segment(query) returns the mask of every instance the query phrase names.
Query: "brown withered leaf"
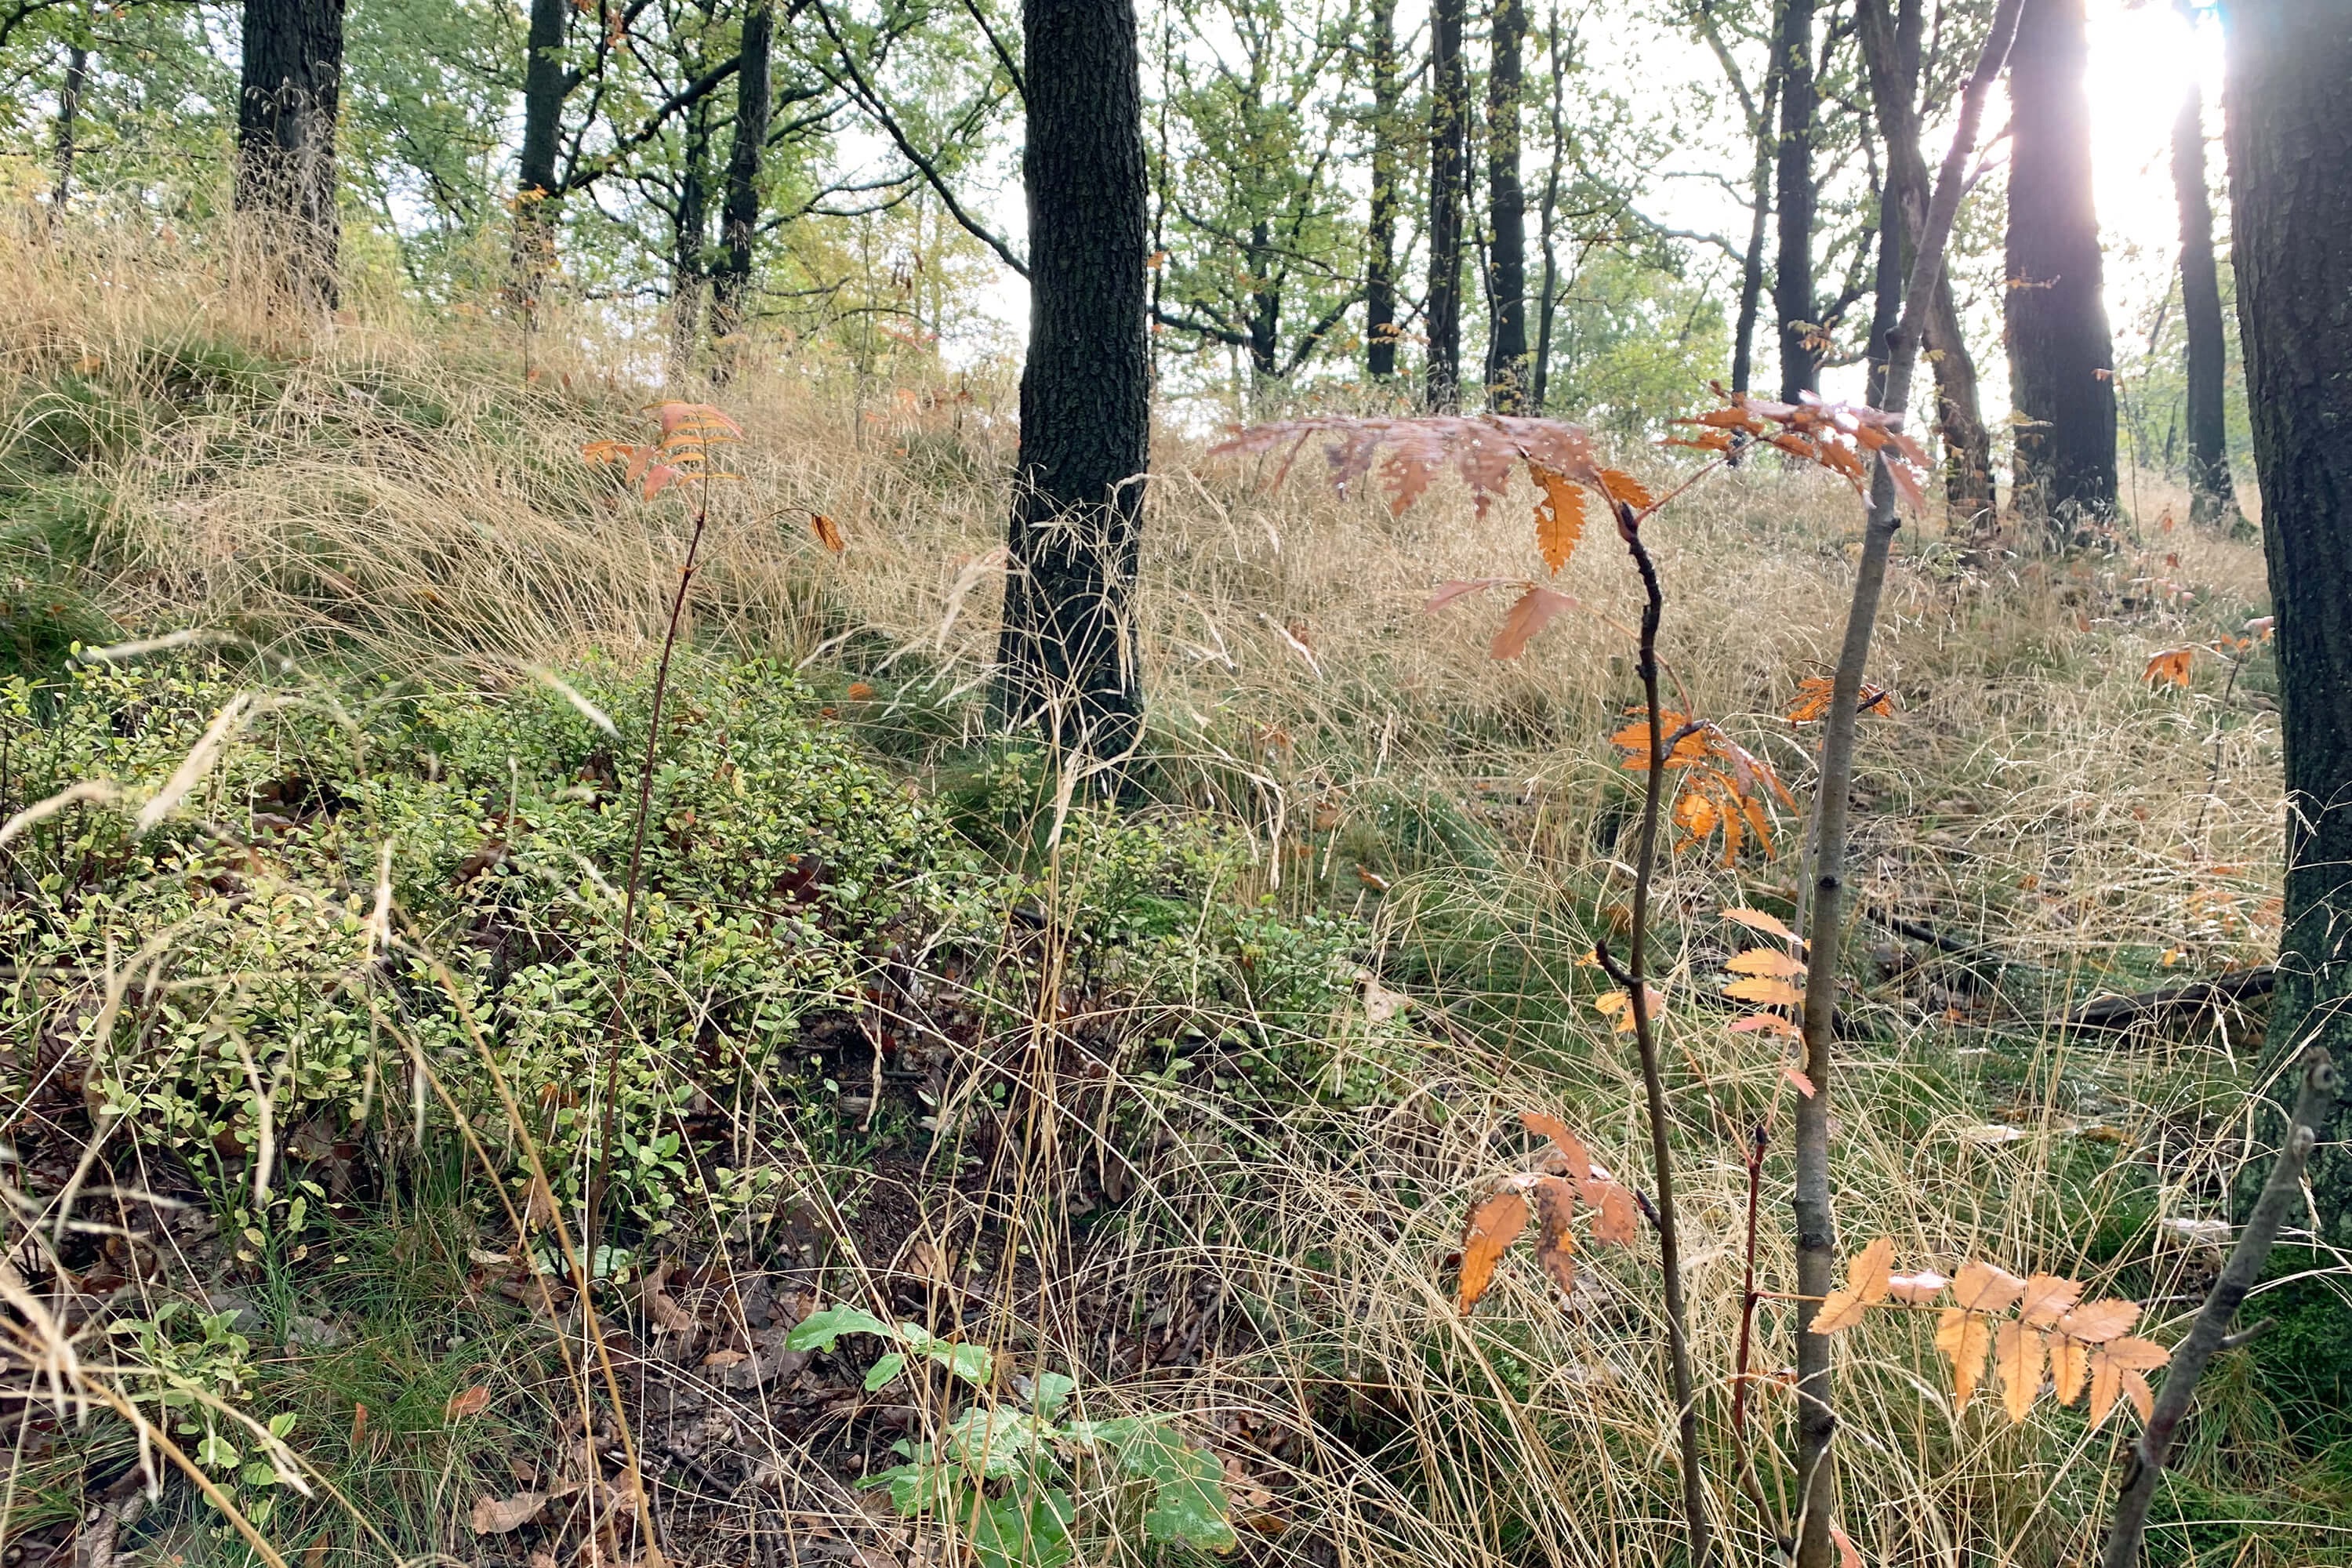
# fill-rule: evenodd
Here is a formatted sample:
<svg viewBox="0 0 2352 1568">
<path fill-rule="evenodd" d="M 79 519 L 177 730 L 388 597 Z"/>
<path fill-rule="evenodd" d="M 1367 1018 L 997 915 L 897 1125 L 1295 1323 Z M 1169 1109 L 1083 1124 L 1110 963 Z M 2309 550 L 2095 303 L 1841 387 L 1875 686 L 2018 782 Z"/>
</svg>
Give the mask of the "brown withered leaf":
<svg viewBox="0 0 2352 1568">
<path fill-rule="evenodd" d="M 446 1417 L 452 1421 L 467 1418 L 479 1415 L 488 1406 L 490 1396 L 488 1388 L 477 1385 L 460 1391 L 450 1397 L 446 1407 Z"/>
<path fill-rule="evenodd" d="M 1531 461 L 1528 468 L 1539 493 L 1534 509 L 1538 548 L 1553 574 L 1564 568 L 1580 539 L 1584 524 L 1584 488 L 1566 475 Z"/>
<path fill-rule="evenodd" d="M 831 552 L 838 554 L 845 551 L 845 539 L 837 522 L 829 515 L 822 512 L 811 511 L 812 531 L 818 542 Z"/>
<path fill-rule="evenodd" d="M 1424 613 L 1434 613 L 1463 598 L 1496 586 L 1507 585 L 1528 586 L 1524 579 L 1502 578 L 1484 578 L 1449 581 L 1441 584 L 1423 605 Z"/>
<path fill-rule="evenodd" d="M 1458 1309 L 1466 1315 L 1488 1289 L 1499 1259 L 1527 1225 L 1529 1215 L 1526 1200 L 1517 1190 L 1506 1190 L 1485 1200 L 1471 1211 L 1464 1237 L 1458 1287 Z"/>
<path fill-rule="evenodd" d="M 1964 1409 L 1978 1384 L 1992 1339 L 1990 1322 L 1981 1314 L 1956 1307 L 1945 1309 L 1939 1315 L 1935 1342 L 1937 1349 L 1952 1363 L 1955 1414 Z"/>
<path fill-rule="evenodd" d="M 1566 1125 L 1556 1119 L 1538 1112 L 1522 1112 L 1522 1124 L 1529 1131 L 1548 1139 L 1557 1147 L 1565 1158 L 1570 1177 L 1580 1186 L 1591 1180 L 1591 1161 L 1586 1147 Z"/>
<path fill-rule="evenodd" d="M 1570 1225 L 1576 1194 L 1570 1183 L 1558 1177 L 1544 1177 L 1535 1184 L 1533 1194 L 1541 1223 L 1536 1249 L 1539 1262 L 1564 1297 L 1573 1297 L 1576 1282 L 1572 1255 L 1574 1248 Z"/>
<path fill-rule="evenodd" d="M 1593 1228 L 1594 1239 L 1613 1245 L 1627 1246 L 1633 1243 L 1638 1232 L 1639 1209 L 1631 1192 L 1615 1182 L 1596 1182 L 1591 1185 L 1599 1187 L 1598 1213 Z M 1588 1189 L 1586 1195 L 1589 1202 L 1593 1194 Z"/>
<path fill-rule="evenodd" d="M 1531 585 L 1512 607 L 1490 647 L 1490 656 L 1496 660 L 1513 659 L 1522 655 L 1532 639 L 1561 613 L 1578 607 L 1579 601 L 1570 595 L 1538 585 Z"/>
<path fill-rule="evenodd" d="M 2039 1331 L 2020 1320 L 2011 1319 L 2000 1323 L 1995 1340 L 1993 1358 L 1996 1373 L 2002 1386 L 2005 1405 L 2014 1425 L 2023 1423 L 2039 1391 L 2045 1360 L 2045 1340 Z"/>
<path fill-rule="evenodd" d="M 476 1500 L 472 1506 L 469 1523 L 477 1535 L 499 1535 L 509 1533 L 538 1517 L 548 1500 L 547 1494 L 526 1490 L 503 1500 L 486 1495 Z"/>
</svg>

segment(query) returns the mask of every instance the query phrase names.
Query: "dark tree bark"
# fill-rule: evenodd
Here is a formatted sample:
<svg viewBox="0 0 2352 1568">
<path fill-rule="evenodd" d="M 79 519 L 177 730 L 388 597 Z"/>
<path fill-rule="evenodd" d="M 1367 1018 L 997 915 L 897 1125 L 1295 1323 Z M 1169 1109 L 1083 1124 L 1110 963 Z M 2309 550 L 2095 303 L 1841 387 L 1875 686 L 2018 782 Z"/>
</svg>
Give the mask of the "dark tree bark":
<svg viewBox="0 0 2352 1568">
<path fill-rule="evenodd" d="M 1254 224 L 1244 258 L 1254 281 L 1250 298 L 1248 333 L 1253 392 L 1262 392 L 1281 376 L 1279 341 L 1281 302 L 1280 259 L 1276 257 L 1272 224 L 1263 217 Z"/>
<path fill-rule="evenodd" d="M 63 216 L 70 198 L 77 150 L 78 116 L 81 96 L 87 83 L 88 50 L 78 43 L 69 49 L 67 68 L 60 89 L 56 123 L 55 155 L 55 181 L 48 207 L 52 222 Z"/>
<path fill-rule="evenodd" d="M 1021 421 L 998 689 L 1000 711 L 1011 724 L 1041 726 L 1058 751 L 1112 760 L 1130 751 L 1140 735 L 1141 689 L 1130 597 L 1137 566 L 1142 482 L 1149 460 L 1150 363 L 1146 332 L 1147 177 L 1142 139 L 1138 26 L 1132 0 L 1024 0 L 1027 136 L 1023 168 L 1028 207 L 1032 327 L 1020 397 Z"/>
<path fill-rule="evenodd" d="M 1370 14 L 1370 72 L 1373 104 L 1370 207 L 1367 235 L 1367 372 L 1375 378 L 1389 378 L 1395 374 L 1397 337 L 1395 247 L 1400 174 L 1397 142 L 1401 88 L 1394 23 L 1395 0 L 1374 0 Z"/>
<path fill-rule="evenodd" d="M 523 99 L 524 118 L 518 165 L 517 216 L 511 289 L 526 311 L 536 302 L 539 283 L 553 261 L 554 207 L 560 188 L 557 166 L 562 111 L 574 80 L 559 55 L 566 41 L 573 0 L 530 0 L 524 70 Z"/>
<path fill-rule="evenodd" d="M 326 313 L 338 305 L 339 221 L 336 207 L 335 134 L 343 47 L 343 0 L 246 0 L 243 14 L 236 203 L 275 270 L 277 286 L 299 308 Z"/>
<path fill-rule="evenodd" d="M 1488 407 L 1495 412 L 1516 415 L 1527 408 L 1528 371 L 1526 314 L 1525 198 L 1521 173 L 1522 47 L 1528 24 L 1522 0 L 1495 0 L 1491 24 L 1492 56 L 1488 79 L 1487 127 L 1489 219 L 1488 280 L 1490 327 L 1486 372 Z"/>
<path fill-rule="evenodd" d="M 2341 1061 L 2352 1058 L 2352 117 L 2344 112 L 2345 84 L 2352 79 L 2352 10 L 2336 0 L 2234 0 L 2222 8 L 2226 39 L 2225 127 L 2238 311 L 2276 638 L 2287 810 L 2284 920 L 2265 1051 L 2273 1067 L 2315 1043 Z M 2308 1175 L 2327 1240 L 2352 1246 L 2352 1112 L 2339 1102 Z"/>
<path fill-rule="evenodd" d="M 1948 273 L 1939 277 L 1925 326 L 1922 345 L 1931 359 L 1937 391 L 1936 429 L 1944 449 L 1948 515 L 1969 539 L 1982 542 L 1999 528 L 1990 437 L 1981 415 L 1978 373 L 1964 334 Z"/>
<path fill-rule="evenodd" d="M 2186 337 L 2188 470 L 2193 522 L 2233 529 L 2242 526 L 2227 458 L 2224 405 L 2225 357 L 2224 331 L 2206 170 L 2201 94 L 2193 79 L 2173 130 L 2171 161 L 2179 213 L 2182 308 Z"/>
<path fill-rule="evenodd" d="M 755 0 L 743 23 L 734 120 L 721 220 L 722 249 L 716 270 L 713 291 L 713 333 L 723 347 L 713 366 L 722 372 L 729 366 L 746 326 L 761 209 L 760 182 L 772 109 L 772 65 L 774 16 L 771 0 Z"/>
<path fill-rule="evenodd" d="M 1736 321 L 1731 389 L 1743 394 L 1752 386 L 1754 342 L 1760 313 L 1766 271 L 1765 251 L 1773 207 L 1773 182 L 1776 171 L 1778 138 L 1771 126 L 1778 108 L 1780 77 L 1776 59 L 1766 79 L 1750 189 L 1751 226 L 1742 262 L 1741 286 Z"/>
<path fill-rule="evenodd" d="M 1922 13 L 1921 0 L 1899 0 L 1891 15 L 1885 0 L 1856 0 L 1855 17 L 1873 104 L 1884 149 L 1885 168 L 1879 195 L 1879 237 L 1873 316 L 1866 347 L 1868 403 L 1883 406 L 1892 333 L 1900 321 L 1909 258 L 1907 237 L 1924 217 L 1928 181 L 1919 142 L 1918 113 Z"/>
<path fill-rule="evenodd" d="M 2053 542 L 2063 542 L 2114 512 L 2116 502 L 2116 417 L 2111 340 L 2102 296 L 2102 255 L 2093 199 L 2089 110 L 2084 83 L 2088 43 L 2083 0 L 2026 0 L 2011 68 L 2011 150 L 2006 259 L 2007 334 L 2016 426 L 2015 505 L 2023 522 L 2046 528 Z"/>
<path fill-rule="evenodd" d="M 1556 227 L 1561 175 L 1567 154 L 1567 131 L 1564 98 L 1569 59 L 1564 48 L 1556 4 L 1547 20 L 1546 43 L 1550 79 L 1549 107 L 1549 156 L 1538 221 L 1542 264 L 1538 301 L 1538 328 L 1529 398 L 1531 411 L 1540 416 L 1549 407 L 1549 372 L 1559 288 Z"/>
<path fill-rule="evenodd" d="M 702 338 L 709 271 L 708 250 L 709 181 L 709 174 L 711 127 L 708 99 L 697 104 L 688 116 L 677 201 L 673 216 L 673 245 L 671 305 L 673 365 L 681 372 L 689 369 Z"/>
<path fill-rule="evenodd" d="M 1774 67 L 1780 80 L 1779 134 L 1776 151 L 1776 200 L 1778 243 L 1773 288 L 1781 365 L 1780 399 L 1794 403 L 1803 392 L 1817 390 L 1822 351 L 1814 313 L 1812 243 L 1817 201 L 1811 151 L 1818 95 L 1811 57 L 1814 0 L 1780 0 L 1773 44 Z"/>
<path fill-rule="evenodd" d="M 1464 202 L 1466 174 L 1468 88 L 1462 51 L 1465 0 L 1432 0 L 1432 43 L 1430 274 L 1426 310 L 1428 338 L 1425 401 L 1433 411 L 1453 411 L 1459 405 Z"/>
</svg>

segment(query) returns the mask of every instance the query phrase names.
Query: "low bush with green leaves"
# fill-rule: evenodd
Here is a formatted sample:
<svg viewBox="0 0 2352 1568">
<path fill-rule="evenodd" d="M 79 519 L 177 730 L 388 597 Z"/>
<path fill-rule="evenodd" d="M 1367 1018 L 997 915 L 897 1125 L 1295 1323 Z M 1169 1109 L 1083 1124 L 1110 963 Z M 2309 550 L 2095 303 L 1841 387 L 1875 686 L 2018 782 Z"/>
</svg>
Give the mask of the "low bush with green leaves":
<svg viewBox="0 0 2352 1568">
<path fill-rule="evenodd" d="M 965 1388 L 967 1400 L 930 1440 L 900 1439 L 892 1449 L 906 1461 L 865 1478 L 863 1487 L 886 1487 L 900 1517 L 945 1521 L 966 1541 L 982 1568 L 1061 1568 L 1078 1553 L 1072 1531 L 1083 1525 L 1100 1538 L 1139 1531 L 1146 1541 L 1227 1552 L 1236 1544 L 1220 1463 L 1213 1454 L 1185 1440 L 1164 1414 L 1087 1419 L 1074 1413 L 1077 1383 L 1066 1373 L 1041 1372 L 1029 1381 L 1024 1399 L 1006 1399 L 995 1394 L 996 1360 L 985 1347 L 948 1341 L 913 1323 L 891 1323 L 856 1308 L 837 1306 L 814 1313 L 793 1331 L 786 1342 L 793 1350 L 832 1352 L 846 1335 L 865 1335 L 897 1347 L 874 1361 L 864 1380 L 869 1393 L 886 1388 L 918 1363 L 934 1363 Z M 1088 1471 L 1091 1516 L 1083 1521 L 1071 1487 L 1073 1469 Z"/>
</svg>

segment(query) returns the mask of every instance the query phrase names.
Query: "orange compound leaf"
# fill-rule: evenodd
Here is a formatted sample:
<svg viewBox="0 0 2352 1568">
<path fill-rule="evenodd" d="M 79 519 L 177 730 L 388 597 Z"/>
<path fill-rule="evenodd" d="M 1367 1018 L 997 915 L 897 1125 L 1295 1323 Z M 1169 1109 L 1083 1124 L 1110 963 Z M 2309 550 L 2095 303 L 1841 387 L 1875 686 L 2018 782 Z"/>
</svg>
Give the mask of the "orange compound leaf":
<svg viewBox="0 0 2352 1568">
<path fill-rule="evenodd" d="M 1558 1120 L 1539 1112 L 1522 1112 L 1522 1124 L 1529 1131 L 1549 1139 L 1565 1158 L 1569 1174 L 1580 1187 L 1592 1180 L 1591 1157 L 1586 1148 L 1572 1131 Z"/>
<path fill-rule="evenodd" d="M 1517 1190 L 1506 1190 L 1485 1200 L 1472 1210 L 1465 1229 L 1458 1286 L 1459 1310 L 1467 1315 L 1488 1289 L 1500 1258 L 1527 1225 L 1530 1214 L 1525 1198 Z"/>
<path fill-rule="evenodd" d="M 826 513 L 811 511 L 812 531 L 816 540 L 831 552 L 838 554 L 845 551 L 845 540 L 836 521 Z"/>
<path fill-rule="evenodd" d="M 1534 1184 L 1533 1196 L 1541 1225 L 1536 1247 L 1538 1261 L 1563 1296 L 1572 1297 L 1577 1287 L 1572 1255 L 1574 1248 L 1570 1222 L 1575 1200 L 1575 1189 L 1566 1181 L 1557 1177 L 1544 1177 Z"/>
<path fill-rule="evenodd" d="M 1585 498 L 1583 486 L 1562 473 L 1531 461 L 1528 467 L 1539 492 L 1534 510 L 1537 544 L 1547 566 L 1555 574 L 1566 566 L 1583 532 Z"/>
<path fill-rule="evenodd" d="M 1954 1284 L 1954 1299 L 1962 1310 L 1981 1313 L 2001 1312 L 2018 1300 L 2025 1287 L 2025 1280 L 1982 1261 L 1972 1260 L 1962 1267 Z"/>
<path fill-rule="evenodd" d="M 2004 1405 L 2014 1425 L 2023 1423 L 2039 1392 L 2046 1359 L 2046 1345 L 2042 1334 L 2021 1320 L 2010 1320 L 2000 1324 L 1996 1334 L 1993 1355 L 1994 1370 L 2002 1388 Z"/>
<path fill-rule="evenodd" d="M 1825 717 L 1831 706 L 1833 686 L 1831 677 L 1804 677 L 1801 681 L 1795 697 L 1785 716 L 1791 722 L 1800 723 L 1814 721 Z"/>
<path fill-rule="evenodd" d="M 1765 1005 L 1797 1007 L 1803 1004 L 1803 994 L 1785 980 L 1764 976 L 1751 976 L 1736 981 L 1724 988 L 1724 995 Z"/>
<path fill-rule="evenodd" d="M 1964 1409 L 1979 1382 L 1993 1334 L 1989 1319 L 1979 1313 L 1955 1307 L 1945 1309 L 1939 1315 L 1936 1339 L 1937 1349 L 1952 1363 L 1955 1415 Z"/>
<path fill-rule="evenodd" d="M 2053 1324 L 2074 1305 L 2083 1287 L 2072 1279 L 2036 1273 L 2027 1279 L 2017 1308 L 2021 1321 L 2037 1328 L 2047 1328 Z"/>
<path fill-rule="evenodd" d="M 1514 605 L 1490 647 L 1490 657 L 1497 660 L 1514 659 L 1523 654 L 1531 641 L 1558 616 L 1579 605 L 1575 598 L 1538 585 L 1531 586 Z"/>
<path fill-rule="evenodd" d="M 1930 1269 L 1909 1273 L 1890 1275 L 1888 1282 L 1890 1296 L 1908 1305 L 1919 1306 L 1929 1303 L 1951 1283 L 1948 1279 Z"/>
<path fill-rule="evenodd" d="M 1763 975 L 1787 979 L 1804 974 L 1808 968 L 1803 962 L 1784 952 L 1763 949 L 1753 949 L 1741 952 L 1727 961 L 1725 967 L 1732 973 L 1748 975 Z"/>
<path fill-rule="evenodd" d="M 2142 679 L 2153 685 L 2168 683 L 2185 689 L 2189 685 L 2191 663 L 2195 650 L 2194 647 L 2183 647 L 2157 654 L 2149 659 L 2144 668 Z"/>
</svg>

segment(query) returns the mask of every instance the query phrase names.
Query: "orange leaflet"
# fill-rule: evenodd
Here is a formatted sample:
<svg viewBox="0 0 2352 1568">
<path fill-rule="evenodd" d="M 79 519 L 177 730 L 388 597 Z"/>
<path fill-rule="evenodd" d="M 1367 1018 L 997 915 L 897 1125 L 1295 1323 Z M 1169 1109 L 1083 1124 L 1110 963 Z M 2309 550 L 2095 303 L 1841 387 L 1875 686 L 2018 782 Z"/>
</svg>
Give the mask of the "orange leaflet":
<svg viewBox="0 0 2352 1568">
<path fill-rule="evenodd" d="M 1978 1384 L 1993 1334 L 1988 1319 L 1978 1313 L 1957 1307 L 1945 1309 L 1939 1315 L 1935 1345 L 1952 1363 L 1955 1415 L 1964 1409 Z"/>
<path fill-rule="evenodd" d="M 2022 1294 L 2026 1281 L 1994 1266 L 1974 1259 L 1962 1267 L 1954 1286 L 1954 1298 L 1963 1310 L 1988 1313 L 2003 1311 Z"/>
<path fill-rule="evenodd" d="M 1544 1177 L 1535 1184 L 1534 1194 L 1541 1223 L 1537 1247 L 1538 1262 L 1564 1296 L 1573 1296 L 1576 1281 L 1572 1258 L 1573 1244 L 1569 1226 L 1575 1194 L 1569 1183 L 1557 1177 Z"/>
<path fill-rule="evenodd" d="M 830 552 L 837 554 L 845 551 L 845 540 L 837 523 L 826 513 L 811 511 L 812 528 L 814 537 Z"/>
<path fill-rule="evenodd" d="M 1801 1031 L 1793 1021 L 1779 1014 L 1759 1013 L 1747 1016 L 1727 1026 L 1731 1033 L 1775 1033 L 1792 1039 L 1801 1037 Z"/>
<path fill-rule="evenodd" d="M 1529 1218 L 1527 1202 L 1517 1190 L 1506 1190 L 1484 1201 L 1471 1211 L 1464 1238 L 1458 1288 L 1459 1310 L 1467 1314 L 1488 1289 L 1500 1257 L 1521 1232 Z"/>
<path fill-rule="evenodd" d="M 1651 492 L 1632 475 L 1613 468 L 1601 468 L 1599 474 L 1600 487 L 1613 500 L 1631 506 L 1637 511 L 1646 511 L 1654 504 Z"/>
<path fill-rule="evenodd" d="M 1522 1112 L 1521 1121 L 1527 1130 L 1549 1140 L 1564 1156 L 1570 1176 L 1580 1187 L 1592 1179 L 1591 1156 L 1585 1147 L 1572 1131 L 1558 1120 L 1538 1112 Z"/>
<path fill-rule="evenodd" d="M 1722 918 L 1760 931 L 1793 942 L 1797 940 L 1793 932 L 1783 921 L 1766 912 L 1745 907 L 1735 907 L 1722 910 Z"/>
<path fill-rule="evenodd" d="M 1563 474 L 1531 461 L 1528 469 L 1539 490 L 1535 510 L 1537 545 L 1548 567 L 1555 574 L 1565 566 L 1580 539 L 1584 525 L 1584 492 L 1581 485 Z"/>
<path fill-rule="evenodd" d="M 1599 1189 L 1598 1215 L 1594 1226 L 1595 1239 L 1613 1245 L 1630 1245 L 1636 1236 L 1638 1210 L 1632 1194 L 1625 1188 L 1612 1182 L 1597 1183 Z"/>
<path fill-rule="evenodd" d="M 1784 952 L 1770 950 L 1745 950 L 1726 962 L 1725 968 L 1736 973 L 1789 978 L 1805 973 L 1807 966 L 1801 961 Z"/>
<path fill-rule="evenodd" d="M 2189 687 L 2191 663 L 2195 650 L 2193 647 L 2184 647 L 2157 654 L 2147 661 L 2143 672 L 2143 679 L 2151 684 L 2170 684 L 2184 688 Z"/>
<path fill-rule="evenodd" d="M 1888 1283 L 1890 1294 L 1895 1299 L 1910 1305 L 1926 1305 L 1950 1284 L 1950 1280 L 1932 1270 L 1921 1270 L 1917 1272 L 1890 1275 Z"/>
<path fill-rule="evenodd" d="M 2036 1273 L 2027 1279 L 2021 1292 L 2018 1309 L 2020 1317 L 2025 1322 L 2037 1328 L 2049 1327 L 2074 1305 L 2081 1291 L 2081 1284 L 2071 1279 Z"/>
<path fill-rule="evenodd" d="M 1490 647 L 1490 657 L 1498 660 L 1519 658 L 1531 641 L 1557 616 L 1577 606 L 1578 601 L 1570 596 L 1538 585 L 1532 585 L 1514 605 Z"/>
<path fill-rule="evenodd" d="M 1737 981 L 1724 988 L 1724 995 L 1768 1005 L 1798 1006 L 1803 1003 L 1803 994 L 1784 980 L 1763 976 L 1754 976 Z"/>
<path fill-rule="evenodd" d="M 2090 1383 L 2089 1420 L 2093 1430 L 2104 1423 L 2120 1392 L 2128 1395 L 2145 1422 L 2152 1413 L 2153 1394 L 2142 1373 L 2166 1365 L 2170 1356 L 2162 1347 L 2144 1339 L 2126 1337 L 2097 1348 L 2090 1355 Z"/>
<path fill-rule="evenodd" d="M 2091 1343 L 2109 1342 L 2127 1332 L 2138 1319 L 2141 1310 L 2137 1302 L 2110 1298 L 2092 1301 L 2063 1314 L 2055 1324 L 2058 1333 Z"/>
<path fill-rule="evenodd" d="M 1801 680 L 1796 695 L 1785 715 L 1791 722 L 1811 722 L 1826 717 L 1832 703 L 1833 681 L 1828 677 L 1807 677 Z M 1887 689 L 1865 682 L 1858 691 L 1857 712 L 1891 715 L 1894 710 L 1892 694 Z"/>
<path fill-rule="evenodd" d="M 1891 1237 L 1882 1237 L 1874 1239 L 1849 1261 L 1846 1289 L 1828 1292 L 1811 1325 L 1811 1332 L 1831 1335 L 1861 1321 L 1864 1308 L 1885 1300 L 1888 1292 L 1894 1243 Z"/>
</svg>

